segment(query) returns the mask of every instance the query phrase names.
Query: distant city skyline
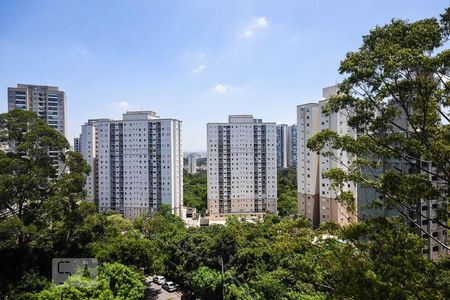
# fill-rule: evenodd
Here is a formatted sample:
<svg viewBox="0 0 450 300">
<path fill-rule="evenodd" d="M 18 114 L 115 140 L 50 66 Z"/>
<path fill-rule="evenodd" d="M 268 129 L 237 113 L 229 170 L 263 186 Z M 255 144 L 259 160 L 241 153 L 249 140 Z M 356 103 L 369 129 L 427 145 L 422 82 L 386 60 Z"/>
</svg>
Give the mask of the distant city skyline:
<svg viewBox="0 0 450 300">
<path fill-rule="evenodd" d="M 118 120 L 127 110 L 153 110 L 165 116 L 183 121 L 183 148 L 185 152 L 206 151 L 206 123 L 211 122 L 225 122 L 229 114 L 252 114 L 270 122 L 296 124 L 296 105 L 320 99 L 321 87 L 337 84 L 342 78 L 337 70 L 346 52 L 355 50 L 361 45 L 362 37 L 377 25 L 387 24 L 392 18 L 415 20 L 439 15 L 448 5 L 448 1 L 350 1 L 267 1 L 174 1 L 169 5 L 164 1 L 1 1 L 0 12 L 0 112 L 7 112 L 7 88 L 19 83 L 56 86 L 67 93 L 67 138 L 71 144 L 87 120 L 105 117 Z"/>
</svg>

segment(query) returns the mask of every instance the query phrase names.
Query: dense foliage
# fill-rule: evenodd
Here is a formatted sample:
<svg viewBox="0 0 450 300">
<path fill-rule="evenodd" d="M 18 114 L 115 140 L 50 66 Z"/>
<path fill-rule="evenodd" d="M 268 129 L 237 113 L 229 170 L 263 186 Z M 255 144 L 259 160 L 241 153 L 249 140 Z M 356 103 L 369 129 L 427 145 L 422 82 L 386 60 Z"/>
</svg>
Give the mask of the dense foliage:
<svg viewBox="0 0 450 300">
<path fill-rule="evenodd" d="M 447 47 L 449 36 L 449 20 L 450 9 L 447 9 L 440 22 L 434 18 L 411 22 L 400 20 L 394 20 L 389 24 L 375 28 L 363 39 L 363 43 L 358 51 L 348 53 L 340 66 L 340 73 L 345 74 L 346 78 L 339 86 L 339 93 L 330 100 L 326 108 L 328 112 L 345 112 L 349 117 L 348 124 L 358 133 L 357 137 L 341 136 L 331 130 L 324 130 L 308 141 L 308 146 L 323 155 L 340 162 L 339 152 L 344 151 L 356 158 L 347 169 L 331 169 L 323 175 L 330 178 L 339 195 L 340 200 L 352 209 L 355 201 L 353 196 L 342 189 L 348 181 L 356 182 L 360 187 L 376 191 L 368 202 L 373 207 L 385 206 L 394 209 L 423 234 L 427 235 L 445 249 L 450 250 L 450 248 L 422 227 L 421 221 L 439 225 L 448 230 L 450 183 L 450 76 L 450 51 Z M 432 205 L 436 208 L 436 213 L 428 215 L 420 205 Z"/>
<path fill-rule="evenodd" d="M 145 287 L 143 281 L 143 275 L 124 265 L 117 263 L 105 263 L 99 267 L 98 276 L 95 280 L 79 275 L 72 275 L 64 284 L 50 287 L 35 295 L 36 299 L 41 300 L 80 299 L 78 300 L 105 300 L 103 299 L 120 300 L 124 299 L 131 300 L 138 300 L 143 299 Z"/>
<path fill-rule="evenodd" d="M 280 215 L 289 215 L 298 213 L 297 190 L 297 170 L 293 168 L 287 168 L 278 170 L 277 175 L 277 193 L 278 199 L 277 204 L 277 208 Z"/>
<path fill-rule="evenodd" d="M 94 289 L 88 279 L 75 276 L 61 286 L 50 286 L 49 275 L 45 273 L 45 264 L 50 264 L 52 256 L 59 256 L 66 246 L 62 243 L 59 249 L 49 250 L 48 258 L 40 257 L 43 268 L 17 269 L 16 281 L 11 280 L 8 289 L 2 291 L 4 297 L 10 295 L 10 299 L 57 299 L 62 291 L 74 299 L 143 299 L 143 276 L 138 274 L 143 270 L 149 274 L 162 274 L 205 299 L 221 299 L 224 292 L 225 299 L 324 299 L 329 297 L 359 299 L 406 299 L 417 298 L 448 299 L 450 278 L 449 261 L 435 263 L 424 258 L 421 254 L 422 242 L 418 236 L 411 233 L 402 220 L 381 218 L 343 228 L 331 224 L 325 225 L 317 231 L 312 230 L 309 223 L 301 217 L 282 217 L 271 215 L 255 224 L 230 219 L 226 226 L 213 226 L 202 228 L 186 228 L 180 219 L 170 214 L 167 209 L 152 216 L 144 216 L 132 222 L 125 220 L 119 215 L 105 215 L 90 211 L 77 226 L 89 230 L 96 234 L 95 239 L 78 237 L 80 252 L 70 254 L 74 256 L 96 257 L 104 262 Z M 52 239 L 50 232 L 41 234 L 48 240 Z M 86 209 L 85 204 L 79 203 L 76 210 Z M 20 265 L 17 252 L 13 258 Z M 222 262 L 224 273 L 222 277 Z"/>
<path fill-rule="evenodd" d="M 207 207 L 207 174 L 202 172 L 190 174 L 185 171 L 183 179 L 183 202 L 185 206 L 190 207 L 196 208 L 198 213 L 205 214 Z"/>
</svg>

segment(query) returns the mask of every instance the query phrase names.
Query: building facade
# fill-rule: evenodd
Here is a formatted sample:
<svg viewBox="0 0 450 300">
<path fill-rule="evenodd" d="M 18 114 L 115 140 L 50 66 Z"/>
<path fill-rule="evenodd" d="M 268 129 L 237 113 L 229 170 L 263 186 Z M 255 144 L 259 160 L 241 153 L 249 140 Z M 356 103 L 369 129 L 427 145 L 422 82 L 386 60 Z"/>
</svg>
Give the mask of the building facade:
<svg viewBox="0 0 450 300">
<path fill-rule="evenodd" d="M 319 184 L 319 157 L 316 152 L 311 151 L 307 146 L 307 140 L 319 131 L 319 127 L 320 109 L 318 103 L 309 103 L 297 106 L 297 135 L 298 141 L 297 176 L 298 198 L 298 207 L 299 213 L 309 219 L 314 227 L 318 227 L 320 223 L 319 204 L 319 197 L 320 193 Z"/>
<path fill-rule="evenodd" d="M 209 216 L 210 220 L 224 218 L 230 215 L 236 215 L 246 217 L 260 217 L 269 212 L 277 212 L 277 176 L 276 153 L 276 123 L 263 123 L 261 119 L 256 119 L 249 115 L 229 115 L 229 123 L 207 123 L 207 140 L 208 166 L 207 175 L 208 183 L 207 192 Z"/>
<path fill-rule="evenodd" d="M 335 150 L 334 156 L 339 157 L 338 161 L 332 159 L 318 154 L 308 149 L 307 145 L 308 139 L 324 129 L 328 129 L 338 133 L 340 135 L 345 135 L 356 136 L 356 134 L 347 124 L 348 116 L 343 112 L 332 113 L 329 115 L 323 114 L 323 108 L 326 104 L 328 100 L 336 91 L 336 87 L 332 87 L 324 88 L 323 93 L 324 100 L 314 103 L 303 104 L 297 107 L 298 156 L 297 167 L 298 193 L 298 201 L 299 213 L 303 215 L 312 222 L 313 227 L 318 227 L 321 223 L 328 222 L 334 222 L 343 225 L 349 224 L 356 219 L 355 215 L 351 213 L 342 205 L 336 201 L 337 194 L 331 187 L 329 179 L 323 178 L 322 174 L 327 171 L 333 168 L 341 168 L 345 169 L 350 165 L 352 158 L 348 156 L 345 152 Z M 357 197 L 357 188 L 353 183 L 349 183 L 343 190 L 351 192 Z"/>
<path fill-rule="evenodd" d="M 406 205 L 400 212 L 388 205 L 382 196 L 372 188 L 357 186 L 350 182 L 343 187 L 345 191 L 351 192 L 355 197 L 356 215 L 350 213 L 341 204 L 336 201 L 336 193 L 330 186 L 330 181 L 321 175 L 332 168 L 341 168 L 346 169 L 351 163 L 354 158 L 343 151 L 333 150 L 335 159 L 316 154 L 309 150 L 306 143 L 310 137 L 322 130 L 329 129 L 341 135 L 346 135 L 356 138 L 357 134 L 348 124 L 348 112 L 340 111 L 327 115 L 323 113 L 323 108 L 330 97 L 336 93 L 336 87 L 328 87 L 323 90 L 324 100 L 297 106 L 298 134 L 298 195 L 299 213 L 311 220 L 313 227 L 318 227 L 321 223 L 330 221 L 343 225 L 356 221 L 357 214 L 359 221 L 378 216 L 388 217 L 403 214 L 411 218 L 405 222 L 420 236 L 426 241 L 423 250 L 423 255 L 433 260 L 437 260 L 440 256 L 445 255 L 447 251 L 437 240 L 444 244 L 448 245 L 448 231 L 446 227 L 435 221 L 438 209 L 442 209 L 445 205 L 443 201 L 436 200 L 424 201 L 419 205 Z M 414 174 L 419 173 L 428 177 L 434 186 L 446 185 L 432 176 L 436 171 L 429 162 L 418 160 L 409 162 L 398 159 L 384 159 L 382 168 L 366 168 L 361 170 L 369 177 L 377 176 L 385 172 L 394 170 L 407 174 Z M 410 128 L 406 117 L 400 108 L 400 113 L 394 122 L 401 128 Z M 375 207 L 369 205 L 375 200 L 381 201 L 381 206 Z M 430 168 L 430 172 L 423 172 L 424 168 Z M 424 232 L 431 234 L 432 238 Z M 416 167 L 421 165 L 421 170 Z M 392 132 L 396 132 L 395 126 Z"/>
<path fill-rule="evenodd" d="M 334 168 L 341 168 L 345 170 L 349 167 L 353 159 L 353 158 L 344 151 L 334 150 L 334 157 L 339 158 L 336 160 L 320 155 L 319 158 L 319 186 L 320 196 L 319 213 L 320 223 L 328 222 L 332 221 L 341 225 L 347 225 L 356 220 L 356 216 L 348 211 L 342 204 L 336 201 L 337 194 L 335 190 L 331 188 L 331 184 L 330 180 L 320 175 Z M 328 129 L 338 133 L 340 135 L 346 135 L 355 138 L 356 134 L 354 130 L 348 126 L 348 116 L 346 112 L 341 111 L 327 115 L 328 114 L 323 113 L 323 108 L 329 100 L 319 101 L 320 119 L 319 131 Z M 357 188 L 355 184 L 349 181 L 342 189 L 346 192 L 350 192 L 354 195 L 356 200 L 357 194 Z M 324 97 L 328 98 L 334 93 L 326 94 L 326 88 L 324 91 Z"/>
<path fill-rule="evenodd" d="M 29 84 L 17 84 L 17 87 L 8 87 L 8 109 L 9 111 L 17 109 L 33 111 L 51 127 L 58 131 L 63 135 L 66 136 L 66 96 L 64 91 L 59 90 L 59 88 L 54 86 L 28 85 Z"/>
<path fill-rule="evenodd" d="M 189 174 L 193 174 L 197 173 L 197 155 L 192 153 L 188 155 L 187 160 L 188 160 L 187 167 L 187 171 Z"/>
<path fill-rule="evenodd" d="M 99 211 L 114 210 L 121 213 L 127 218 L 133 218 L 144 213 L 155 211 L 164 204 L 169 205 L 173 213 L 179 215 L 181 210 L 183 195 L 183 181 L 182 132 L 182 126 L 181 121 L 173 119 L 161 119 L 153 111 L 138 111 L 125 113 L 122 120 L 99 119 L 89 120 L 82 128 L 82 132 L 79 138 L 79 150 L 92 168 L 86 184 L 87 199 L 96 203 Z"/>
<path fill-rule="evenodd" d="M 288 132 L 289 126 L 285 124 L 280 124 L 276 126 L 277 141 L 276 139 L 277 144 L 276 148 L 277 152 L 277 168 L 280 169 L 286 168 L 288 167 L 288 163 L 289 141 L 289 137 Z"/>
<path fill-rule="evenodd" d="M 295 124 L 288 127 L 288 146 L 287 159 L 287 163 L 288 167 L 293 168 L 297 168 L 297 147 L 298 149 L 297 140 L 297 125 Z"/>
<path fill-rule="evenodd" d="M 439 209 L 446 209 L 446 204 L 444 199 L 423 200 L 420 205 L 410 204 L 405 204 L 401 207 L 396 209 L 389 205 L 384 197 L 376 192 L 373 188 L 363 187 L 358 187 L 358 219 L 363 220 L 378 216 L 384 216 L 389 217 L 402 214 L 410 218 L 407 222 L 411 229 L 424 239 L 425 243 L 422 249 L 423 255 L 432 260 L 438 260 L 442 256 L 447 255 L 447 249 L 440 244 L 448 245 L 448 230 L 446 221 L 437 222 L 436 219 Z M 363 170 L 365 176 L 369 177 L 377 176 L 387 171 L 394 171 L 406 174 L 419 174 L 425 177 L 434 186 L 443 191 L 446 190 L 447 182 L 430 161 L 423 160 L 419 158 L 409 160 L 409 161 L 391 158 L 383 160 L 381 168 L 373 168 L 365 167 Z M 407 134 L 407 131 L 413 132 L 413 128 L 409 123 L 404 108 L 392 102 L 392 106 L 397 110 L 398 114 L 393 121 L 397 126 L 392 126 L 392 132 L 399 134 Z M 375 208 L 369 205 L 375 200 L 381 201 L 381 205 Z"/>
<path fill-rule="evenodd" d="M 74 138 L 74 144 L 73 148 L 74 152 L 78 152 L 81 153 L 80 142 L 79 138 Z"/>
<path fill-rule="evenodd" d="M 59 132 L 66 137 L 66 95 L 64 91 L 59 90 L 59 88 L 55 86 L 29 85 L 30 84 L 17 84 L 17 87 L 8 87 L 8 112 L 17 109 L 31 111 L 35 113 L 51 127 Z M 60 153 L 56 150 L 49 149 L 49 153 L 50 157 L 53 161 L 53 165 L 59 174 L 63 171 L 63 165 L 59 158 Z"/>
</svg>

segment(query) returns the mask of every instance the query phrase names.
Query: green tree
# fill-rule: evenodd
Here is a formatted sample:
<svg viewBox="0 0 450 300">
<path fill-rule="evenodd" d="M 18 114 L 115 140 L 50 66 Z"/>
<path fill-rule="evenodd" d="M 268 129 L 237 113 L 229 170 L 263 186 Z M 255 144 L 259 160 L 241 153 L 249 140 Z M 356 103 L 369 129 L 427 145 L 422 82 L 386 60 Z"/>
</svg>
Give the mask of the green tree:
<svg viewBox="0 0 450 300">
<path fill-rule="evenodd" d="M 144 215 L 134 221 L 135 228 L 140 231 L 141 235 L 155 244 L 154 248 L 152 264 L 149 268 L 155 273 L 165 275 L 172 270 L 176 273 L 182 271 L 178 269 L 174 270 L 178 265 L 179 259 L 173 257 L 174 253 L 178 251 L 180 242 L 186 234 L 187 229 L 183 221 L 178 217 L 172 214 L 168 208 L 169 207 L 162 207 L 157 213 L 149 215 Z M 179 253 L 176 257 L 179 257 Z M 174 258 L 176 262 L 172 260 Z"/>
<path fill-rule="evenodd" d="M 354 252 L 350 260 L 347 253 L 337 256 L 334 251 L 333 256 L 341 260 L 348 261 L 348 266 L 344 274 L 355 273 L 348 279 L 354 281 L 339 286 L 339 293 L 343 296 L 369 299 L 375 295 L 379 298 L 386 299 L 410 299 L 414 298 L 445 299 L 446 288 L 436 286 L 437 265 L 423 256 L 421 251 L 423 244 L 419 236 L 411 232 L 402 219 L 378 217 L 365 221 L 343 229 L 342 237 L 359 252 Z M 341 274 L 345 270 L 332 270 L 334 275 Z M 450 283 L 448 273 L 445 282 Z"/>
<path fill-rule="evenodd" d="M 133 266 L 141 268 L 151 272 L 151 267 L 155 258 L 155 254 L 157 246 L 155 242 L 141 237 L 140 231 L 133 229 L 115 236 L 106 238 L 101 240 L 95 241 L 89 245 L 92 255 L 102 261 L 107 262 L 119 262 L 128 266 Z"/>
<path fill-rule="evenodd" d="M 104 263 L 99 267 L 98 278 L 94 280 L 80 275 L 71 276 L 63 285 L 50 287 L 42 291 L 35 295 L 36 299 L 41 300 L 57 300 L 62 299 L 85 300 L 102 300 L 106 299 L 119 300 L 125 299 L 130 300 L 138 300 L 143 299 L 145 287 L 143 283 L 144 278 L 143 275 L 129 267 L 118 263 Z"/>
<path fill-rule="evenodd" d="M 277 208 L 280 215 L 296 214 L 298 212 L 297 189 L 297 173 L 296 169 L 290 168 L 278 170 L 277 179 L 278 179 L 277 186 L 278 199 L 277 204 Z"/>
<path fill-rule="evenodd" d="M 339 93 L 330 99 L 326 107 L 326 113 L 342 111 L 349 115 L 348 124 L 359 134 L 356 138 L 341 136 L 329 130 L 323 131 L 308 141 L 308 147 L 332 159 L 338 160 L 335 150 L 345 151 L 357 158 L 347 170 L 332 169 L 323 175 L 329 177 L 340 194 L 339 200 L 351 208 L 355 200 L 351 194 L 342 191 L 345 181 L 353 181 L 362 187 L 375 190 L 378 196 L 374 196 L 371 203 L 374 207 L 381 204 L 394 209 L 418 229 L 445 248 L 450 249 L 418 224 L 419 217 L 447 228 L 450 173 L 450 116 L 448 112 L 450 89 L 448 78 L 450 71 L 450 50 L 442 48 L 449 37 L 448 24 L 449 9 L 442 15 L 441 24 L 437 19 L 432 18 L 411 22 L 400 20 L 393 20 L 389 24 L 377 27 L 364 37 L 362 46 L 357 51 L 348 53 L 346 57 L 341 63 L 339 72 L 347 76 L 339 86 Z M 439 201 L 436 217 L 422 213 L 419 205 L 428 201 Z"/>
<path fill-rule="evenodd" d="M 194 292 L 200 296 L 205 299 L 218 299 L 221 294 L 221 290 L 222 278 L 221 273 L 217 271 L 204 266 L 198 268 L 193 274 L 190 285 L 192 286 Z"/>
<path fill-rule="evenodd" d="M 8 144 L 10 149 L 6 153 L 0 150 L 0 207 L 24 223 L 31 222 L 35 211 L 41 206 L 43 202 L 51 197 L 59 194 L 73 198 L 82 195 L 86 176 L 90 170 L 87 164 L 78 153 L 68 152 L 69 145 L 65 137 L 50 127 L 34 113 L 21 110 L 16 110 L 0 115 L 0 142 Z M 59 177 L 53 165 L 54 161 L 49 154 L 49 149 L 60 152 L 60 159 L 64 164 L 63 172 Z M 19 243 L 24 242 L 24 236 L 19 236 Z"/>
<path fill-rule="evenodd" d="M 0 142 L 9 144 L 9 150 L 0 152 L 0 207 L 2 211 L 2 216 L 0 225 L 2 237 L 0 252 L 0 263 L 2 267 L 2 273 L 0 277 L 0 293 L 8 295 L 6 291 L 11 290 L 11 285 L 20 280 L 28 273 L 48 275 L 50 271 L 48 265 L 48 259 L 62 253 L 69 254 L 82 252 L 83 239 L 89 235 L 93 239 L 93 227 L 89 231 L 81 232 L 85 228 L 77 226 L 83 223 L 86 215 L 93 213 L 78 204 L 79 199 L 83 197 L 85 178 L 89 171 L 89 167 L 79 154 L 68 151 L 69 144 L 62 135 L 50 127 L 35 114 L 28 111 L 16 110 L 0 115 Z M 64 172 L 58 175 L 53 166 L 54 162 L 49 153 L 49 149 L 60 153 L 59 160 L 63 162 Z"/>
<path fill-rule="evenodd" d="M 205 214 L 207 206 L 207 178 L 206 173 L 202 173 L 188 174 L 186 171 L 183 178 L 184 183 L 183 187 L 184 205 L 188 207 L 192 207 L 197 209 L 200 214 Z"/>
</svg>

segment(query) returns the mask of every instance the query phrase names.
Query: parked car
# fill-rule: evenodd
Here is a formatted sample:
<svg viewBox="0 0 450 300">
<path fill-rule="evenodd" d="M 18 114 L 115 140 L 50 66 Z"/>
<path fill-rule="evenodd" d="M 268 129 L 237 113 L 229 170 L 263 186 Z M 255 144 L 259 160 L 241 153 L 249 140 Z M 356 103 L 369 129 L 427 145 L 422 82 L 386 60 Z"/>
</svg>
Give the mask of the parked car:
<svg viewBox="0 0 450 300">
<path fill-rule="evenodd" d="M 154 276 L 153 281 L 154 282 L 157 284 L 161 285 L 165 283 L 166 281 L 165 277 L 163 276 Z"/>
<path fill-rule="evenodd" d="M 173 282 L 169 281 L 165 282 L 162 286 L 162 288 L 169 292 L 172 292 L 177 290 L 176 286 Z"/>
</svg>

